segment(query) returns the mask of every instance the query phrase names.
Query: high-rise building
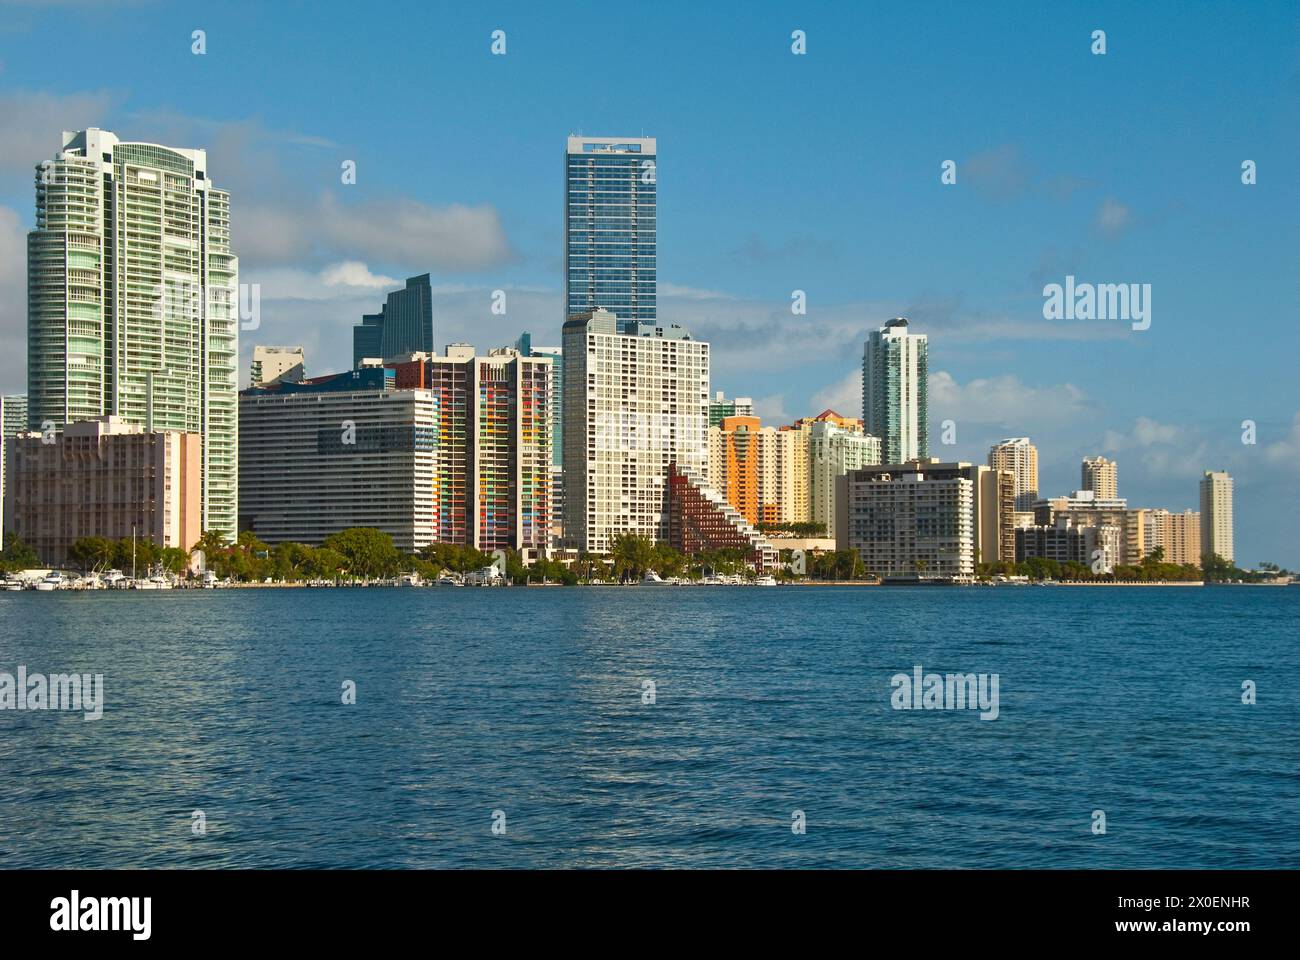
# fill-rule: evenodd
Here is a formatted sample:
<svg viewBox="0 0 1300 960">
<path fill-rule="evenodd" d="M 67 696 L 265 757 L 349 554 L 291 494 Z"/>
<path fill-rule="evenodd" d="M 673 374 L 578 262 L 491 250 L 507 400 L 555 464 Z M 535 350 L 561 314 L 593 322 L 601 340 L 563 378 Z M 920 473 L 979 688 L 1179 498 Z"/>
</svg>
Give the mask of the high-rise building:
<svg viewBox="0 0 1300 960">
<path fill-rule="evenodd" d="M 33 548 L 44 563 L 54 566 L 67 562 L 70 547 L 79 539 L 93 536 L 120 540 L 134 535 L 162 547 L 189 551 L 201 538 L 201 438 L 198 434 L 167 430 L 151 431 L 112 415 L 68 425 L 47 444 L 39 431 L 24 432 L 12 441 L 10 492 L 13 532 Z"/>
<path fill-rule="evenodd" d="M 264 387 L 282 381 L 296 382 L 306 379 L 304 347 L 265 346 L 257 345 L 253 351 L 250 372 L 250 387 Z"/>
<path fill-rule="evenodd" d="M 709 388 L 709 344 L 692 339 L 681 326 L 657 327 L 641 324 L 637 335 L 621 333 L 614 313 L 598 310 L 570 317 L 563 328 L 564 400 L 565 541 L 580 550 L 605 552 L 615 534 L 632 533 L 660 540 L 667 538 L 665 486 L 669 462 L 703 476 L 706 468 Z"/>
<path fill-rule="evenodd" d="M 881 439 L 883 462 L 895 464 L 919 458 L 928 458 L 928 344 L 926 335 L 909 333 L 906 318 L 895 318 L 870 334 L 864 346 L 863 373 L 863 425 L 866 432 Z"/>
<path fill-rule="evenodd" d="M 1014 485 L 1011 473 L 968 463 L 915 460 L 902 464 L 874 465 L 852 470 L 837 479 L 836 548 L 858 550 L 867 570 L 884 578 L 966 580 L 974 576 L 976 564 L 1013 560 L 1015 546 Z"/>
<path fill-rule="evenodd" d="M 19 433 L 27 430 L 27 399 L 25 394 L 0 396 L 0 549 L 3 549 L 5 532 L 9 529 L 10 519 L 5 497 L 8 452 L 10 448 L 9 442 Z"/>
<path fill-rule="evenodd" d="M 850 421 L 851 426 L 844 425 L 845 420 L 830 410 L 808 423 L 809 461 L 809 501 L 810 521 L 825 525 L 825 537 L 832 538 L 836 537 L 836 513 L 835 506 L 836 486 L 838 478 L 849 471 L 881 463 L 882 445 L 880 438 L 863 432 L 858 421 Z"/>
<path fill-rule="evenodd" d="M 514 346 L 524 357 L 550 357 L 552 378 L 551 411 L 551 444 L 552 456 L 551 479 L 551 543 L 556 544 L 563 539 L 563 508 L 564 498 L 563 475 L 563 363 L 561 347 L 533 347 L 531 333 L 524 332 Z"/>
<path fill-rule="evenodd" d="M 1210 471 L 1206 470 L 1200 483 L 1200 508 L 1201 528 L 1200 547 L 1205 555 L 1213 554 L 1231 563 L 1235 561 L 1233 521 L 1233 479 L 1226 471 Z"/>
<path fill-rule="evenodd" d="M 1117 463 L 1102 456 L 1092 458 L 1083 458 L 1081 466 L 1081 490 L 1093 490 L 1098 500 L 1113 500 L 1118 498 L 1117 473 Z"/>
<path fill-rule="evenodd" d="M 968 474 L 968 464 L 941 464 L 915 460 L 907 463 L 865 467 L 839 476 L 836 548 L 858 550 L 866 571 L 884 579 L 970 581 L 975 575 L 975 486 Z"/>
<path fill-rule="evenodd" d="M 566 144 L 564 228 L 565 318 L 602 309 L 617 315 L 621 332 L 635 333 L 639 323 L 653 323 L 657 317 L 656 298 L 657 145 L 654 138 L 621 138 L 569 136 Z"/>
<path fill-rule="evenodd" d="M 484 551 L 510 548 L 536 558 L 551 547 L 553 482 L 552 435 L 552 359 L 549 355 L 525 356 L 514 348 L 495 349 L 479 357 L 470 345 L 448 345 L 445 356 L 418 354 L 408 360 L 393 363 L 396 388 L 430 390 L 434 406 L 434 541 L 469 545 Z"/>
<path fill-rule="evenodd" d="M 723 391 L 717 391 L 715 398 L 709 403 L 709 427 L 720 425 L 723 419 L 729 417 L 754 417 L 754 410 L 752 398 L 746 397 L 738 397 L 731 399 L 727 399 Z"/>
<path fill-rule="evenodd" d="M 240 526 L 267 543 L 295 542 L 317 545 L 334 533 L 356 526 L 374 527 L 390 535 L 398 548 L 409 553 L 434 540 L 436 502 L 434 492 L 436 451 L 435 400 L 430 390 L 392 390 L 392 372 L 374 368 L 318 378 L 301 384 L 279 383 L 269 388 L 244 390 L 240 395 Z"/>
<path fill-rule="evenodd" d="M 760 490 L 760 479 L 764 473 L 761 462 L 763 453 L 761 440 L 762 430 L 760 418 L 751 416 L 729 416 L 723 418 L 718 425 L 711 425 L 708 432 L 709 452 L 708 472 L 703 479 L 710 487 L 718 492 L 751 524 L 762 522 L 762 510 L 765 505 Z"/>
<path fill-rule="evenodd" d="M 386 360 L 415 352 L 433 353 L 432 289 L 430 275 L 426 273 L 406 280 L 403 289 L 389 293 L 379 314 L 362 315 L 362 323 L 353 328 L 353 368 L 360 368 L 364 359 Z"/>
<path fill-rule="evenodd" d="M 987 463 L 993 469 L 1011 471 L 1014 478 L 1016 509 L 1022 511 L 1030 511 L 1038 497 L 1038 451 L 1027 437 L 1005 439 L 991 447 Z"/>
<path fill-rule="evenodd" d="M 57 427 L 110 415 L 153 429 L 202 435 L 202 525 L 232 538 L 237 534 L 237 453 L 238 263 L 230 248 L 230 197 L 214 187 L 205 151 L 122 141 L 108 131 L 91 128 L 77 133 L 64 133 L 60 152 L 36 169 L 36 228 L 28 234 L 28 425 L 37 430 L 48 420 Z"/>
</svg>

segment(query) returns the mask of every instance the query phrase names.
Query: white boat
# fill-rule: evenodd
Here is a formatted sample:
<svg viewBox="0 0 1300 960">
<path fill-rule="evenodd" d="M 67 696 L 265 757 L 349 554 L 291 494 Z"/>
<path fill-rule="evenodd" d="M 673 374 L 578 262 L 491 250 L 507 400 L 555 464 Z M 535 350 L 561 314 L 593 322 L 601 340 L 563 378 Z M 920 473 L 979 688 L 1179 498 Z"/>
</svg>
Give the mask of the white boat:
<svg viewBox="0 0 1300 960">
<path fill-rule="evenodd" d="M 777 586 L 778 584 L 774 576 L 769 575 L 765 575 L 757 578 L 754 582 L 756 586 Z"/>
<path fill-rule="evenodd" d="M 51 591 L 65 588 L 66 584 L 65 579 L 61 573 L 57 571 L 53 571 L 36 583 L 35 589 L 39 591 Z"/>
<path fill-rule="evenodd" d="M 206 570 L 203 575 L 201 584 L 203 589 L 214 589 L 217 584 L 216 574 L 210 570 Z"/>
<path fill-rule="evenodd" d="M 648 570 L 643 577 L 641 583 L 645 585 L 665 585 L 665 581 L 653 570 Z"/>
</svg>

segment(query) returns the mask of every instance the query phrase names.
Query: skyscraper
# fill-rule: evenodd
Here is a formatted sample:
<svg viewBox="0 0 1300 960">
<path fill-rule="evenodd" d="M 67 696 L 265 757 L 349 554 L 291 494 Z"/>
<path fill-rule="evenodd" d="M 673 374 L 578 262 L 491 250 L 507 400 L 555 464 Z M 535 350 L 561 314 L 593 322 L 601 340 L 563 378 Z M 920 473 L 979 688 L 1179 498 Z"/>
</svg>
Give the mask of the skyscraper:
<svg viewBox="0 0 1300 960">
<path fill-rule="evenodd" d="M 645 328 L 639 335 L 619 334 L 616 316 L 605 310 L 571 317 L 563 329 L 564 398 L 565 541 L 582 551 L 605 552 L 615 534 L 632 533 L 661 540 L 668 536 L 665 505 L 667 469 L 670 462 L 700 477 L 706 470 L 709 387 L 709 344 L 693 340 L 680 326 Z"/>
<path fill-rule="evenodd" d="M 883 327 L 871 333 L 864 346 L 863 375 L 863 424 L 866 432 L 880 438 L 882 443 L 882 463 L 896 464 L 928 456 L 928 345 L 926 335 L 909 333 L 906 318 L 893 318 Z"/>
<path fill-rule="evenodd" d="M 353 367 L 358 369 L 365 358 L 385 360 L 417 352 L 433 353 L 432 291 L 430 275 L 426 273 L 406 280 L 404 289 L 389 293 L 379 314 L 363 315 L 362 323 L 353 327 Z"/>
<path fill-rule="evenodd" d="M 988 466 L 994 469 L 1010 471 L 1014 476 L 1015 508 L 1020 511 L 1030 511 L 1038 497 L 1038 451 L 1027 437 L 1005 439 L 991 447 L 988 458 Z"/>
<path fill-rule="evenodd" d="M 567 139 L 565 163 L 565 318 L 603 308 L 617 315 L 621 332 L 636 333 L 637 323 L 656 321 L 657 148 L 655 138 L 618 138 L 571 136 Z"/>
<path fill-rule="evenodd" d="M 1117 465 L 1115 461 L 1109 460 L 1103 456 L 1092 458 L 1083 458 L 1081 466 L 1081 489 L 1094 491 L 1098 500 L 1113 500 L 1118 497 L 1117 486 Z"/>
<path fill-rule="evenodd" d="M 1200 484 L 1200 515 L 1201 527 L 1200 548 L 1205 555 L 1213 554 L 1231 563 L 1235 561 L 1233 523 L 1233 480 L 1226 471 L 1205 471 Z"/>
<path fill-rule="evenodd" d="M 121 141 L 112 132 L 93 128 L 63 135 L 61 151 L 36 169 L 36 228 L 28 234 L 28 424 L 37 429 L 47 420 L 61 426 L 113 414 L 134 425 L 202 434 L 202 526 L 233 539 L 237 532 L 237 446 L 238 262 L 230 247 L 230 197 L 212 186 L 205 151 Z"/>
</svg>

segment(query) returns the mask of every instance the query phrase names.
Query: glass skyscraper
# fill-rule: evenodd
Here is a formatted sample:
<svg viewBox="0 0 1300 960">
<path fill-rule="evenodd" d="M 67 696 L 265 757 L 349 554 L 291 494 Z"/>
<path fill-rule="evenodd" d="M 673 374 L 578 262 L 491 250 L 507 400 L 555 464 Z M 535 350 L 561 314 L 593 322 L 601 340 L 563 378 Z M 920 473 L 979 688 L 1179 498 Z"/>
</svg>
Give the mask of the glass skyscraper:
<svg viewBox="0 0 1300 960">
<path fill-rule="evenodd" d="M 365 358 L 390 359 L 417 352 L 433 353 L 432 299 L 430 275 L 426 273 L 406 280 L 404 289 L 389 293 L 379 314 L 363 315 L 362 323 L 353 327 L 353 351 L 354 369 L 359 367 Z"/>
<path fill-rule="evenodd" d="M 617 315 L 620 331 L 636 333 L 638 323 L 656 320 L 656 262 L 657 154 L 655 138 L 618 138 L 571 136 L 567 139 L 565 166 L 565 319 L 601 308 Z"/>
<path fill-rule="evenodd" d="M 202 434 L 202 527 L 233 539 L 237 533 L 237 450 L 238 262 L 230 247 L 230 196 L 212 185 L 205 151 L 121 141 L 112 132 L 93 128 L 64 135 L 60 152 L 36 168 L 36 228 L 28 234 L 28 423 L 35 430 L 46 420 L 58 426 L 115 414 L 134 424 Z"/>
<path fill-rule="evenodd" d="M 863 422 L 866 432 L 881 438 L 883 464 L 899 464 L 915 458 L 928 458 L 928 345 L 926 335 L 908 333 L 908 322 L 904 317 L 888 320 L 885 326 L 871 333 L 864 346 L 863 375 Z"/>
</svg>

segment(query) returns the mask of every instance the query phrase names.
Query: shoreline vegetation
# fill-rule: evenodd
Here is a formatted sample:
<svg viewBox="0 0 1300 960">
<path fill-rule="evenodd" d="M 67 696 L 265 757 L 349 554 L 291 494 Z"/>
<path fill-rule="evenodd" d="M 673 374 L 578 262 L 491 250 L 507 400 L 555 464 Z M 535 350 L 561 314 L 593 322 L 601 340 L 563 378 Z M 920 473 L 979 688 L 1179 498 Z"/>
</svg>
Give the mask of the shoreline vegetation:
<svg viewBox="0 0 1300 960">
<path fill-rule="evenodd" d="M 83 537 L 70 546 L 68 566 L 81 574 L 70 578 L 41 568 L 36 553 L 15 536 L 8 539 L 0 560 L 5 589 L 64 589 L 208 587 L 461 586 L 753 585 L 874 586 L 882 583 L 854 550 L 780 551 L 779 565 L 773 570 L 756 570 L 741 550 L 716 550 L 687 555 L 667 544 L 633 534 L 615 535 L 608 555 L 579 552 L 561 560 L 542 557 L 528 563 L 513 549 L 488 554 L 466 545 L 432 543 L 409 555 L 395 546 L 390 535 L 374 528 L 356 527 L 331 535 L 319 546 L 296 543 L 268 545 L 246 530 L 232 543 L 209 531 L 188 552 L 142 540 Z M 976 563 L 974 578 L 950 578 L 930 570 L 920 559 L 906 577 L 885 577 L 883 585 L 931 586 L 1123 586 L 1284 585 L 1292 582 L 1290 572 L 1264 562 L 1258 571 L 1245 571 L 1216 556 L 1206 556 L 1201 566 L 1167 563 L 1158 547 L 1141 562 L 1098 573 L 1084 563 L 1035 558 L 1020 562 Z"/>
</svg>

